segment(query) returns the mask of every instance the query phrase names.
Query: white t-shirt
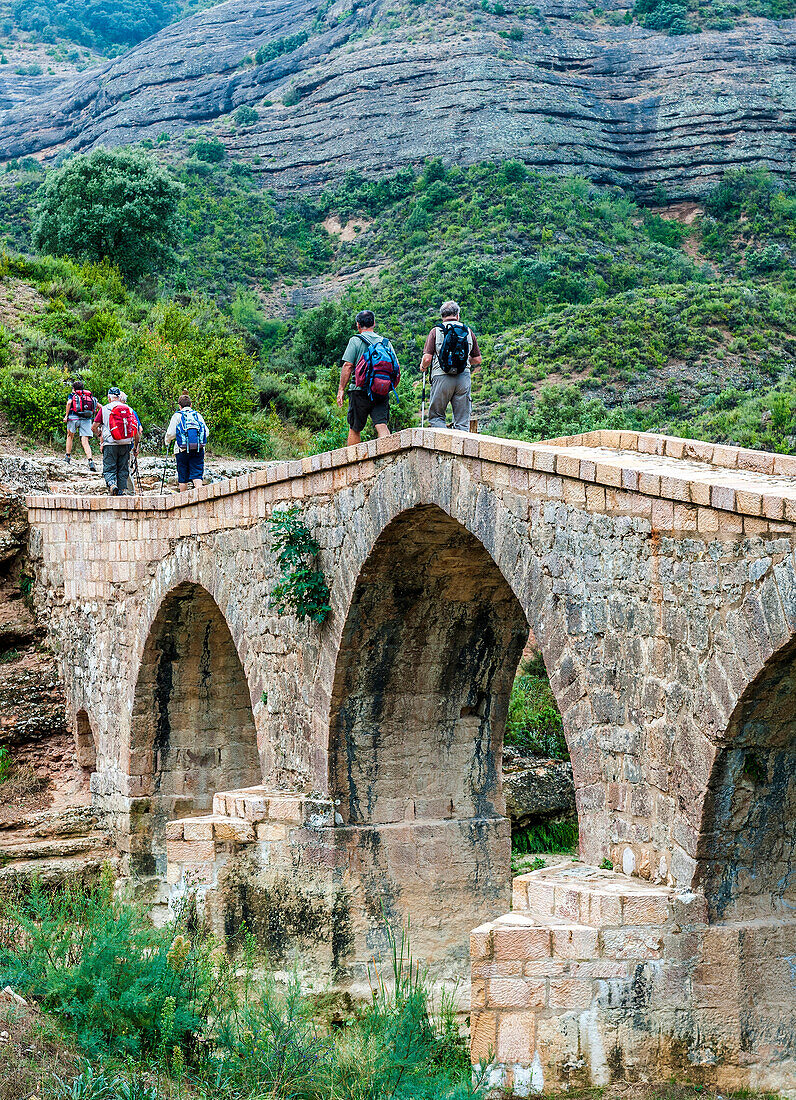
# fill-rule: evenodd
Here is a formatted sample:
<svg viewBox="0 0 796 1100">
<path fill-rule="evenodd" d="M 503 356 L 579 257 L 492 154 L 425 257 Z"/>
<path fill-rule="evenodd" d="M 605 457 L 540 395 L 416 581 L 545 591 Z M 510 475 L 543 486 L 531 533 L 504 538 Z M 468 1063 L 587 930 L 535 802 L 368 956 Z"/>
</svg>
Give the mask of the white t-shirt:
<svg viewBox="0 0 796 1100">
<path fill-rule="evenodd" d="M 167 447 L 170 442 L 175 441 L 173 453 L 175 454 L 179 453 L 179 449 L 176 443 L 176 433 L 182 414 L 185 410 L 178 408 L 171 417 L 164 439 L 164 443 Z M 206 435 L 209 437 L 209 428 Z"/>
</svg>

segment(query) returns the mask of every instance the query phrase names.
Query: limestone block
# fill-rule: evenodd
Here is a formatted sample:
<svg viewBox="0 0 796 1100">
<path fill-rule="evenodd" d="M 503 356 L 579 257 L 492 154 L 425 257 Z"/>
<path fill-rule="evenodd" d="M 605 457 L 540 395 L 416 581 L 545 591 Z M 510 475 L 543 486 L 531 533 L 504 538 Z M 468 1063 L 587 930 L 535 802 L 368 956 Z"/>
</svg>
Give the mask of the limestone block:
<svg viewBox="0 0 796 1100">
<path fill-rule="evenodd" d="M 303 814 L 302 799 L 297 797 L 272 798 L 269 803 L 269 815 L 271 819 L 278 821 L 284 821 L 290 823 L 301 824 L 303 819 Z"/>
<path fill-rule="evenodd" d="M 255 838 L 255 826 L 249 821 L 242 818 L 221 817 L 213 820 L 212 826 L 214 839 L 218 841 L 231 842 L 242 844 L 253 842 Z"/>
<path fill-rule="evenodd" d="M 473 1063 L 478 1063 L 482 1061 L 491 1061 L 495 1054 L 497 1043 L 497 1015 L 493 1012 L 474 1012 L 471 1017 L 471 1041 L 470 1050 Z"/>
<path fill-rule="evenodd" d="M 523 961 L 546 957 L 551 954 L 551 933 L 549 928 L 535 927 L 503 927 L 496 925 L 493 929 L 494 956 L 496 960 L 518 960 Z"/>
<path fill-rule="evenodd" d="M 212 821 L 208 819 L 183 819 L 183 833 L 185 841 L 207 841 L 213 839 L 214 831 L 214 827 Z"/>
<path fill-rule="evenodd" d="M 528 1064 L 532 1061 L 535 1044 L 536 1018 L 535 1013 L 528 1011 L 501 1014 L 498 1023 L 496 1056 L 498 1062 Z"/>
<path fill-rule="evenodd" d="M 166 823 L 165 834 L 167 840 L 180 841 L 183 839 L 183 821 L 179 820 L 173 820 Z"/>
<path fill-rule="evenodd" d="M 167 858 L 170 863 L 183 863 L 199 864 L 207 862 L 213 862 L 215 858 L 215 844 L 211 841 L 187 841 L 167 840 Z"/>
<path fill-rule="evenodd" d="M 550 982 L 550 1008 L 555 1011 L 579 1011 L 589 1007 L 593 998 L 591 981 L 577 978 L 552 978 Z"/>
<path fill-rule="evenodd" d="M 670 916 L 670 912 L 668 896 L 633 895 L 623 898 L 622 915 L 622 921 L 624 925 L 664 925 Z"/>
<path fill-rule="evenodd" d="M 495 977 L 489 979 L 487 987 L 487 1003 L 490 1008 L 506 1009 L 511 1008 L 541 1008 L 545 1006 L 546 1000 L 546 981 L 542 979 L 530 979 L 522 977 L 510 978 Z"/>
<path fill-rule="evenodd" d="M 478 960 L 491 958 L 493 954 L 492 939 L 492 927 L 488 923 L 473 930 L 470 936 L 470 945 L 471 959 Z"/>
<path fill-rule="evenodd" d="M 552 947 L 553 955 L 571 959 L 590 959 L 598 956 L 598 932 L 596 928 L 578 927 L 565 927 L 559 928 L 553 927 L 552 932 Z"/>
<path fill-rule="evenodd" d="M 658 930 L 629 927 L 620 929 L 604 929 L 600 931 L 601 952 L 606 958 L 640 960 L 660 958 L 662 948 L 662 933 Z"/>
</svg>

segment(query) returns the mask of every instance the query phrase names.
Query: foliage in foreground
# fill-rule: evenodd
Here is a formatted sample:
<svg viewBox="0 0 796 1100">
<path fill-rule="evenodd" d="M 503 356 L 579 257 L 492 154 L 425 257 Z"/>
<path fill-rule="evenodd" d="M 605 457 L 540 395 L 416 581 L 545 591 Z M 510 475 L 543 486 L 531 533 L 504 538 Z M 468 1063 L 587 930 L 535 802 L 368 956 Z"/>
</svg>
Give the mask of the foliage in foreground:
<svg viewBox="0 0 796 1100">
<path fill-rule="evenodd" d="M 114 895 L 111 878 L 105 875 L 97 890 L 71 888 L 55 893 L 34 888 L 29 895 L 4 903 L 4 933 L 0 947 L 0 978 L 39 1003 L 68 1029 L 97 1068 L 84 1071 L 55 1091 L 61 1100 L 155 1100 L 161 1073 L 179 1081 L 190 1079 L 190 1091 L 198 1096 L 265 1097 L 281 1100 L 466 1100 L 480 1094 L 472 1082 L 468 1055 L 451 1004 L 443 999 L 438 1013 L 432 1013 L 424 975 L 410 957 L 406 936 L 397 941 L 387 929 L 388 959 L 373 967 L 371 1001 L 353 1012 L 342 1027 L 333 1028 L 323 1022 L 294 979 L 280 992 L 270 977 L 255 979 L 256 948 L 246 930 L 240 965 L 235 965 L 211 938 L 198 933 L 187 918 L 160 930 L 153 928 L 142 909 Z M 121 1055 L 127 1059 L 123 1075 L 113 1069 Z"/>
</svg>

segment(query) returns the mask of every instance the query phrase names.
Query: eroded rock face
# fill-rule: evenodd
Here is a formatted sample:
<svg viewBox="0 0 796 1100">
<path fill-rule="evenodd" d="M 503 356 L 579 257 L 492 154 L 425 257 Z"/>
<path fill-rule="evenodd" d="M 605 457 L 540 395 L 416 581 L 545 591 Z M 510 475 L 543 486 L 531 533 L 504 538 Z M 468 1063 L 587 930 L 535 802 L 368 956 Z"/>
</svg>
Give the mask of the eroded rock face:
<svg viewBox="0 0 796 1100">
<path fill-rule="evenodd" d="M 368 172 L 386 172 L 436 153 L 455 163 L 516 156 L 536 167 L 579 173 L 651 192 L 659 182 L 673 195 L 700 195 L 730 167 L 759 163 L 788 176 L 794 146 L 796 23 L 750 20 L 729 31 L 670 37 L 636 27 L 572 22 L 586 7 L 580 0 L 553 0 L 542 6 L 542 19 L 428 10 L 425 5 L 379 2 L 352 10 L 349 0 L 340 0 L 320 16 L 317 0 L 231 0 L 167 28 L 118 59 L 0 117 L 0 158 L 120 145 L 224 119 L 243 103 L 258 107 L 261 120 L 250 127 L 221 133 L 232 157 L 253 163 L 279 185 L 322 185 L 354 166 Z M 250 63 L 259 48 L 301 31 L 310 33 L 306 44 L 262 64 Z M 520 42 L 500 37 L 514 27 L 524 32 Z"/>
</svg>

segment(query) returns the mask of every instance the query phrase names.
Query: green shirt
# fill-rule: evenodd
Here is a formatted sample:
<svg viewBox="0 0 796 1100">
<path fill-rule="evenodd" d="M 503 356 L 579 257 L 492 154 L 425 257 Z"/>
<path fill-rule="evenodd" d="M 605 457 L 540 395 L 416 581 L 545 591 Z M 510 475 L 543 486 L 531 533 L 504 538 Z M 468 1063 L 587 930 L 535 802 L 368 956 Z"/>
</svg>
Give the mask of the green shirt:
<svg viewBox="0 0 796 1100">
<path fill-rule="evenodd" d="M 380 335 L 374 332 L 367 332 L 362 334 L 356 334 L 350 338 L 345 350 L 342 360 L 345 363 L 351 363 L 355 367 L 360 358 L 364 353 L 368 345 L 376 343 L 382 339 Z M 349 386 L 349 390 L 355 390 L 360 388 L 356 386 L 354 379 L 354 374 L 352 371 L 351 381 Z"/>
</svg>

